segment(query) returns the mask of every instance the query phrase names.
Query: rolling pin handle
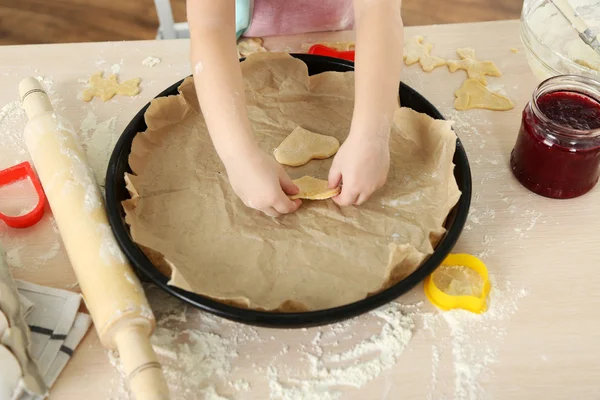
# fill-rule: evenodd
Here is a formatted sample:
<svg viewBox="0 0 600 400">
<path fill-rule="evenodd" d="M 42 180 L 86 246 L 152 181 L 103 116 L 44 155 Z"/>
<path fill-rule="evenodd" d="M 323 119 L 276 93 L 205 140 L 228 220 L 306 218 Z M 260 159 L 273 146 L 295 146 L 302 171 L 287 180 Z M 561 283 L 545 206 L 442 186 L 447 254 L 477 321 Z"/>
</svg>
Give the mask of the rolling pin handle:
<svg viewBox="0 0 600 400">
<path fill-rule="evenodd" d="M 169 390 L 155 353 L 150 343 L 146 328 L 139 326 L 122 328 L 120 331 L 115 334 L 115 341 L 132 394 L 133 393 L 136 400 L 169 400 Z"/>
<path fill-rule="evenodd" d="M 37 79 L 31 77 L 22 80 L 19 85 L 19 90 L 20 98 L 27 115 L 30 120 L 42 114 L 54 111 L 53 107 L 48 96 L 43 87 Z"/>
</svg>

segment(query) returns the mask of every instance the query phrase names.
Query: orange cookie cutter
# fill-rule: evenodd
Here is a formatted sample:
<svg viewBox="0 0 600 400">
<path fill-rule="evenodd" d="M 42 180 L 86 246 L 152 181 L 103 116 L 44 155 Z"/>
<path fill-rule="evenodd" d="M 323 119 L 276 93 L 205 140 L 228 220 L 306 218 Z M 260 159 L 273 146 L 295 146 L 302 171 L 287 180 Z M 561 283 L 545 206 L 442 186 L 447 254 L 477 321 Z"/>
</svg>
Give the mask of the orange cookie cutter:
<svg viewBox="0 0 600 400">
<path fill-rule="evenodd" d="M 26 214 L 19 216 L 9 216 L 0 212 L 0 220 L 4 221 L 9 227 L 16 228 L 26 228 L 35 225 L 43 217 L 46 201 L 46 197 L 44 191 L 40 182 L 29 162 L 24 162 L 7 169 L 0 171 L 0 187 L 8 185 L 21 180 L 29 178 L 31 181 L 38 196 L 38 202 L 34 209 Z"/>
<path fill-rule="evenodd" d="M 458 308 L 466 310 L 475 313 L 481 313 L 487 310 L 486 300 L 491 288 L 487 268 L 481 260 L 474 256 L 467 254 L 449 254 L 441 265 L 446 266 L 463 266 L 471 269 L 478 273 L 483 281 L 483 285 L 482 290 L 479 296 L 459 295 L 450 295 L 444 292 L 435 285 L 432 274 L 427 277 L 424 282 L 424 291 L 429 301 L 437 307 L 445 311 Z"/>
</svg>

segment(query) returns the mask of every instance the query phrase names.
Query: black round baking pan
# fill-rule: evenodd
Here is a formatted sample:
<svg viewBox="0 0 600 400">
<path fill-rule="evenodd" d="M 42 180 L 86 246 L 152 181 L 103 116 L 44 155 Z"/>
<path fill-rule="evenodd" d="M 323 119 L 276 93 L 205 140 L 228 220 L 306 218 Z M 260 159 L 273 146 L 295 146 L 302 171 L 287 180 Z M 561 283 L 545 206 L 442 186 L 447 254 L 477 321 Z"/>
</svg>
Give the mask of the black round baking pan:
<svg viewBox="0 0 600 400">
<path fill-rule="evenodd" d="M 149 103 L 139 111 L 126 128 L 116 145 L 109 163 L 106 178 L 106 202 L 110 224 L 120 246 L 132 264 L 141 275 L 174 296 L 200 309 L 230 320 L 260 326 L 284 328 L 305 327 L 329 324 L 353 317 L 367 312 L 394 300 L 410 290 L 438 267 L 455 245 L 464 227 L 470 206 L 472 191 L 471 174 L 467 155 L 458 137 L 454 160 L 455 166 L 454 173 L 458 186 L 462 193 L 457 205 L 450 211 L 445 224 L 447 231 L 430 257 L 414 272 L 402 281 L 379 293 L 347 305 L 318 311 L 290 313 L 258 311 L 241 308 L 219 302 L 209 298 L 167 285 L 168 278 L 159 272 L 132 239 L 121 202 L 130 198 L 124 182 L 124 173 L 131 172 L 128 162 L 132 141 L 136 134 L 146 130 L 144 115 Z M 346 72 L 354 69 L 354 63 L 347 61 L 323 56 L 303 54 L 292 55 L 306 63 L 310 75 L 318 74 L 326 71 Z M 444 119 L 440 112 L 420 94 L 405 84 L 401 84 L 399 90 L 401 104 L 418 112 L 426 114 L 436 119 Z M 178 94 L 177 89 L 183 80 L 174 84 L 156 97 L 161 97 Z"/>
</svg>

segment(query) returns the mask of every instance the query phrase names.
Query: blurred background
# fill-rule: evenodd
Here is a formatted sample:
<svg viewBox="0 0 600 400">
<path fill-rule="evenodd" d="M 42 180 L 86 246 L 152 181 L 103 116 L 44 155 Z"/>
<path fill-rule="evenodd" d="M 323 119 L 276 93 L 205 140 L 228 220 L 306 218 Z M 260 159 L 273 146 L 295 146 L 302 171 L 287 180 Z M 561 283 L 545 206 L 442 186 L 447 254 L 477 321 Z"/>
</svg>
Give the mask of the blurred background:
<svg viewBox="0 0 600 400">
<path fill-rule="evenodd" d="M 130 40 L 155 39 L 159 22 L 153 0 L 1 0 L 0 5 L 0 45 L 23 44 Z M 405 26 L 512 19 L 519 18 L 523 0 L 403 0 L 403 15 Z M 185 21 L 185 0 L 170 0 L 176 22 Z"/>
</svg>

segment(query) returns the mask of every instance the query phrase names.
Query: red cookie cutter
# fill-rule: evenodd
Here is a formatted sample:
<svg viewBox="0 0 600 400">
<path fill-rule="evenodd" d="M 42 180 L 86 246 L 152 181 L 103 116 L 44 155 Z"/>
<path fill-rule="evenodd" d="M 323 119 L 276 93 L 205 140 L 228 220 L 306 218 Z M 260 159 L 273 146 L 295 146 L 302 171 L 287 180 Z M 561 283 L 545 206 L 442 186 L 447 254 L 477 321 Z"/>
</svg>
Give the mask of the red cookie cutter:
<svg viewBox="0 0 600 400">
<path fill-rule="evenodd" d="M 24 162 L 4 170 L 0 172 L 0 187 L 28 178 L 30 179 L 38 196 L 38 203 L 34 209 L 25 215 L 19 216 L 8 216 L 0 212 L 0 220 L 4 221 L 9 226 L 13 228 L 24 228 L 32 226 L 39 222 L 43 215 L 46 202 L 46 197 L 41 184 L 38 178 L 35 174 L 29 162 Z"/>
<path fill-rule="evenodd" d="M 329 47 L 320 44 L 316 44 L 311 46 L 307 54 L 312 54 L 332 57 L 346 60 L 354 62 L 355 60 L 355 51 L 338 51 Z"/>
</svg>

